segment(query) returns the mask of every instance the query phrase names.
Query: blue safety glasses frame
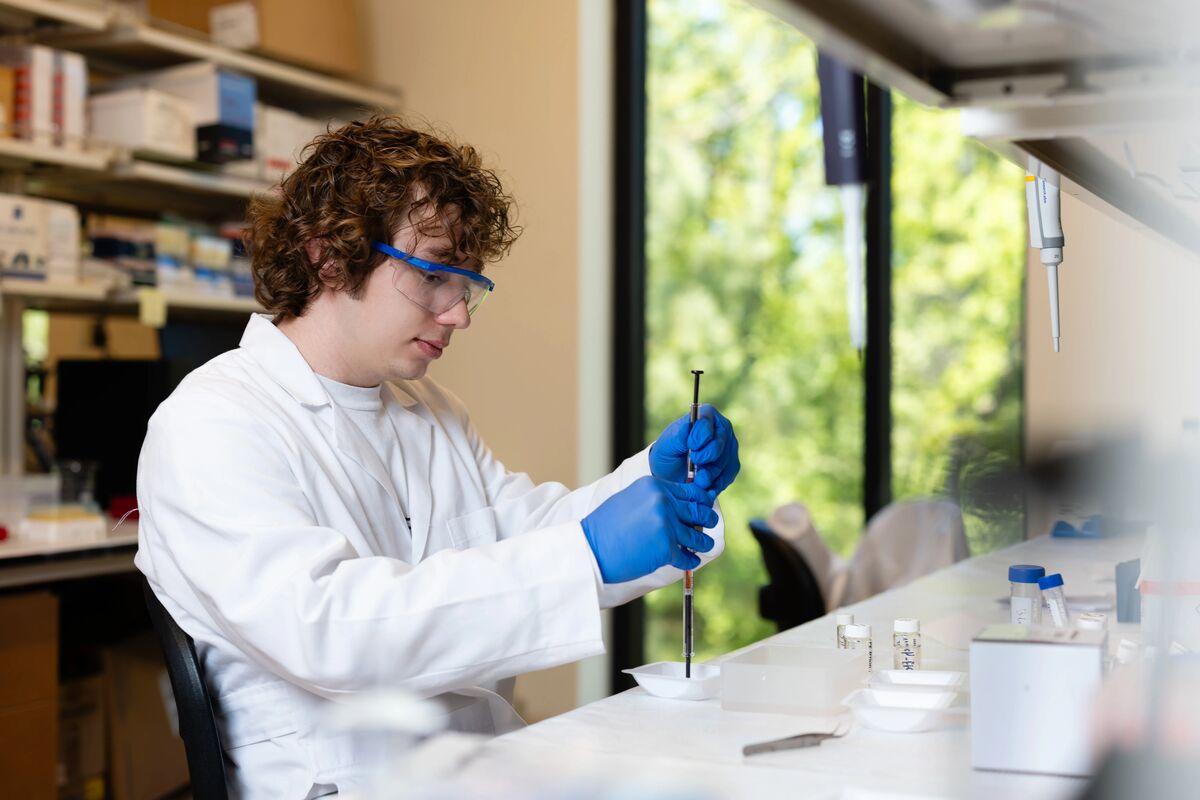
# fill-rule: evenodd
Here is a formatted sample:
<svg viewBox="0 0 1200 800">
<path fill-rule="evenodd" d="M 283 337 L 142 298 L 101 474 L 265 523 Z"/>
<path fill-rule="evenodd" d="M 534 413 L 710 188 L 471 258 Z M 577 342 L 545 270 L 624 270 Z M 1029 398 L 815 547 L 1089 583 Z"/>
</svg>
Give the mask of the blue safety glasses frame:
<svg viewBox="0 0 1200 800">
<path fill-rule="evenodd" d="M 472 315 L 495 288 L 495 282 L 479 273 L 459 267 L 435 263 L 419 258 L 383 242 L 377 241 L 372 241 L 371 246 L 374 250 L 423 271 L 433 273 L 447 273 L 465 278 L 482 290 L 479 301 L 475 303 L 468 302 L 468 310 Z"/>
</svg>

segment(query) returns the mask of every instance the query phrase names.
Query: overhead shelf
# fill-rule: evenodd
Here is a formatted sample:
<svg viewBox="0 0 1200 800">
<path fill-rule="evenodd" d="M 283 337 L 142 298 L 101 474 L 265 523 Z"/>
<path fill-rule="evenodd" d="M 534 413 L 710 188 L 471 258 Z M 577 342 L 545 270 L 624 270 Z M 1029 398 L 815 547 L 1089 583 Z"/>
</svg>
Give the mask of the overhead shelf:
<svg viewBox="0 0 1200 800">
<path fill-rule="evenodd" d="M 1053 3 L 1016 3 L 987 0 L 838 0 L 751 0 L 809 36 L 819 48 L 883 85 L 929 105 L 960 108 L 963 130 L 1026 169 L 1031 157 L 1061 174 L 1063 191 L 1123 220 L 1141 226 L 1200 255 L 1200 179 L 1200 58 L 1181 44 L 1200 38 L 1200 8 L 1170 0 L 1143 0 L 1137 3 L 1058 0 Z"/>
<path fill-rule="evenodd" d="M 113 14 L 111 7 L 105 3 L 95 2 L 71 2 L 67 0 L 0 0 L 0 28 L 6 32 L 34 30 L 43 26 L 47 21 L 64 27 L 92 31 L 103 31 L 110 25 Z"/>
<path fill-rule="evenodd" d="M 130 160 L 114 164 L 111 173 L 117 179 L 145 182 L 196 192 L 246 199 L 254 194 L 268 192 L 273 184 L 256 179 L 215 171 L 203 171 L 196 169 L 140 160 Z"/>
<path fill-rule="evenodd" d="M 70 312 L 89 312 L 106 309 L 116 309 L 130 313 L 139 307 L 140 299 L 137 288 L 118 288 L 106 283 L 93 282 L 65 283 L 4 277 L 0 282 L 0 298 L 18 298 L 31 307 L 49 311 Z M 165 288 L 159 291 L 170 315 L 177 316 L 174 312 L 181 312 L 184 317 L 235 315 L 244 315 L 264 311 L 254 298 L 212 295 Z"/>
<path fill-rule="evenodd" d="M 64 148 L 37 144 L 25 140 L 10 138 L 0 138 L 0 165 L 10 167 L 25 168 L 37 165 L 48 165 L 95 172 L 104 171 L 108 167 L 111 157 L 111 152 L 107 150 L 88 150 L 72 151 Z"/>
<path fill-rule="evenodd" d="M 333 77 L 265 57 L 215 44 L 201 34 L 189 32 L 185 29 L 169 30 L 154 23 L 138 20 L 126 12 L 119 12 L 110 26 L 96 33 L 54 35 L 42 38 L 47 44 L 81 53 L 104 64 L 137 69 L 155 69 L 194 60 L 204 60 L 254 77 L 258 82 L 260 96 L 269 101 L 295 108 L 332 110 L 351 107 L 397 110 L 401 100 L 397 92 Z"/>
</svg>

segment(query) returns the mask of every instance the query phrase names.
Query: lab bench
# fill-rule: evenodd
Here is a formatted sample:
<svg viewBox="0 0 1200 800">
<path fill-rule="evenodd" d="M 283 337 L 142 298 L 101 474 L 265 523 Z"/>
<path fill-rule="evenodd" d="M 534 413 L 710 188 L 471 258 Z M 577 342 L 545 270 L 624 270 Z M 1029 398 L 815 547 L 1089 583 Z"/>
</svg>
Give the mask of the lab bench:
<svg viewBox="0 0 1200 800">
<path fill-rule="evenodd" d="M 137 542 L 137 524 L 128 520 L 114 530 L 101 537 L 76 538 L 54 543 L 47 543 L 10 538 L 0 542 L 0 590 L 134 571 L 133 559 Z"/>
<path fill-rule="evenodd" d="M 847 736 L 807 749 L 744 757 L 741 750 L 746 744 L 848 725 L 851 717 L 813 717 L 722 710 L 719 699 L 695 702 L 659 699 L 637 687 L 490 741 L 465 769 L 465 775 L 480 777 L 518 763 L 602 765 L 605 775 L 652 775 L 660 786 L 701 787 L 719 797 L 789 798 L 905 796 L 1048 799 L 1076 797 L 1086 784 L 1080 779 L 1040 775 L 977 771 L 970 768 L 970 723 L 951 729 L 909 734 L 876 732 L 854 724 Z M 1007 567 L 1015 563 L 1034 563 L 1062 573 L 1071 596 L 1095 597 L 1114 593 L 1114 564 L 1141 555 L 1142 537 L 1095 540 L 1068 540 L 1043 537 L 961 562 L 909 584 L 849 607 L 858 620 L 872 624 L 878 651 L 890 659 L 892 621 L 899 617 L 921 618 L 926 647 L 926 668 L 966 670 L 970 639 L 988 623 L 1009 621 Z M 763 640 L 772 644 L 832 646 L 835 621 L 831 614 Z M 1136 638 L 1136 625 L 1110 628 L 1110 638 Z"/>
</svg>

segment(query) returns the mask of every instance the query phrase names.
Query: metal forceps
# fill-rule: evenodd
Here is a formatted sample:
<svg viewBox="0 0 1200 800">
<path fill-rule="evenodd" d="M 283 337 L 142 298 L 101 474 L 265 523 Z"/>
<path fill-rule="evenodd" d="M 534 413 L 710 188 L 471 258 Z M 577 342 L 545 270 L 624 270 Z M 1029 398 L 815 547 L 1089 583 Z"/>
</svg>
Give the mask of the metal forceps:
<svg viewBox="0 0 1200 800">
<path fill-rule="evenodd" d="M 751 756 L 764 753 L 795 749 L 802 749 L 819 746 L 826 739 L 840 738 L 850 731 L 848 727 L 842 731 L 840 725 L 831 732 L 817 732 L 801 734 L 743 746 L 743 756 Z"/>
</svg>

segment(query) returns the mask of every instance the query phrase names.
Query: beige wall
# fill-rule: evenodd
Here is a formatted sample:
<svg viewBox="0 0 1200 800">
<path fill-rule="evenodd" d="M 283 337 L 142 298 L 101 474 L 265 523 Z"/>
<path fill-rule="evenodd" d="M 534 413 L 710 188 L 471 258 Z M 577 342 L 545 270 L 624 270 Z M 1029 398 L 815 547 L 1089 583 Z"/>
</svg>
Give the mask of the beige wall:
<svg viewBox="0 0 1200 800">
<path fill-rule="evenodd" d="M 1026 441 L 1029 452 L 1036 455 L 1057 440 L 1088 438 L 1114 431 L 1141 432 L 1158 444 L 1176 441 L 1184 417 L 1200 417 L 1200 386 L 1195 354 L 1200 351 L 1200 314 L 1196 313 L 1200 289 L 1200 261 L 1151 234 L 1064 193 L 1062 215 L 1066 245 L 1060 275 L 1062 352 L 1055 354 L 1051 348 L 1046 272 L 1031 249 L 1027 285 Z"/>
<path fill-rule="evenodd" d="M 579 5 L 562 0 L 522 0 L 518 2 L 479 2 L 475 0 L 358 0 L 363 29 L 367 79 L 401 87 L 406 113 L 428 121 L 480 149 L 489 165 L 501 170 L 506 186 L 516 196 L 523 233 L 511 256 L 489 270 L 498 287 L 469 330 L 458 333 L 432 374 L 462 397 L 491 448 L 510 469 L 529 472 L 535 480 L 575 484 L 579 471 L 579 374 L 580 200 Z M 529 718 L 541 718 L 574 706 L 576 692 L 575 667 L 567 667 L 518 681 L 518 708 Z"/>
<path fill-rule="evenodd" d="M 1178 444 L 1184 418 L 1200 418 L 1200 374 L 1196 354 L 1200 352 L 1200 261 L 1145 230 L 1136 228 L 1129 219 L 1099 210 L 1094 199 L 1087 203 L 1063 193 L 1062 218 L 1066 243 L 1059 281 L 1063 351 L 1055 355 L 1051 344 L 1046 270 L 1031 249 L 1027 277 L 1025 416 L 1027 455 L 1033 459 L 1064 446 L 1073 447 L 1114 435 L 1135 434 L 1156 448 Z M 1042 534 L 1049 522 L 1045 508 L 1030 515 L 1029 535 Z"/>
</svg>

